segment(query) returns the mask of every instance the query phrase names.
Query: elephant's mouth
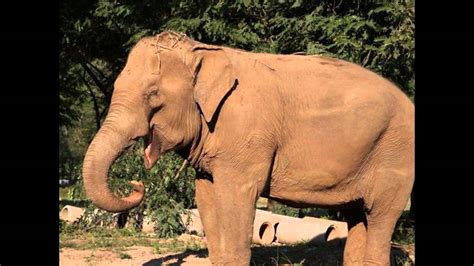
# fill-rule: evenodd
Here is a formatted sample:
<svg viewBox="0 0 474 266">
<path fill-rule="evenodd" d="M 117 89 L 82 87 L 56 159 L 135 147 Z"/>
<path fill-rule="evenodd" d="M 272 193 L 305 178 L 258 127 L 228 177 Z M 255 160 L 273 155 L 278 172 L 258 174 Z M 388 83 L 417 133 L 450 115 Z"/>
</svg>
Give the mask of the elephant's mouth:
<svg viewBox="0 0 474 266">
<path fill-rule="evenodd" d="M 154 131 L 154 127 L 150 128 L 149 132 L 147 136 L 145 136 L 144 162 L 145 166 L 146 169 L 150 169 L 154 166 L 158 159 L 160 155 L 160 144 L 159 139 L 155 136 Z"/>
</svg>

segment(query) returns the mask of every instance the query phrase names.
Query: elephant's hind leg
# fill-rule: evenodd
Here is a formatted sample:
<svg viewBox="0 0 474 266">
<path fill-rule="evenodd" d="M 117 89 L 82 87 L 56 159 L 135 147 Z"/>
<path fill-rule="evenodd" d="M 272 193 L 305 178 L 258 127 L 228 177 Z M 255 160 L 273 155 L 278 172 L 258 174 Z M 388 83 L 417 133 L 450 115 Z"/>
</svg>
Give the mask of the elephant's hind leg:
<svg viewBox="0 0 474 266">
<path fill-rule="evenodd" d="M 382 265 L 386 266 L 390 265 L 390 252 L 392 235 L 397 221 L 401 215 L 408 201 L 413 186 L 414 178 L 414 145 L 412 133 L 412 129 L 407 126 L 392 127 L 388 129 L 380 140 L 370 159 L 367 163 L 365 178 L 367 190 L 363 196 L 367 220 L 367 235 L 366 250 L 364 258 L 364 265 Z"/>
<path fill-rule="evenodd" d="M 366 248 L 365 252 L 364 261 L 363 265 L 377 265 L 390 266 L 390 257 L 391 239 L 398 216 L 391 215 L 385 215 L 381 216 L 370 215 L 368 216 L 367 237 Z"/>
<path fill-rule="evenodd" d="M 367 235 L 366 250 L 364 258 L 364 265 L 382 265 L 386 266 L 390 265 L 390 257 L 391 239 L 396 223 L 407 204 L 411 189 L 412 183 L 406 175 L 397 171 L 389 170 L 385 170 L 381 176 L 379 171 L 378 180 L 375 185 L 380 188 L 385 188 L 373 191 L 373 201 L 366 203 L 367 229 Z"/>
<path fill-rule="evenodd" d="M 359 209 L 346 210 L 342 212 L 343 216 L 348 223 L 349 231 L 348 235 L 344 249 L 344 256 L 343 261 L 345 266 L 357 266 L 362 264 L 364 257 L 367 238 L 366 223 L 366 217 L 364 212 L 362 208 L 357 208 Z"/>
</svg>

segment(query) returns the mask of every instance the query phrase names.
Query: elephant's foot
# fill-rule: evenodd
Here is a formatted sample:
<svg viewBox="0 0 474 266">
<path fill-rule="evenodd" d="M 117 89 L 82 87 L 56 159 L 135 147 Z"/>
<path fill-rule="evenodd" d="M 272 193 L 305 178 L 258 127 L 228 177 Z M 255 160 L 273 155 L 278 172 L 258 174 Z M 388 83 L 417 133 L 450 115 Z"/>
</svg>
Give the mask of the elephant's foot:
<svg viewBox="0 0 474 266">
<path fill-rule="evenodd" d="M 367 236 L 366 219 L 364 211 L 361 209 L 357 209 L 353 210 L 348 210 L 343 212 L 343 215 L 348 224 L 349 230 L 347 239 L 344 250 L 344 266 L 358 266 L 363 264 L 366 246 Z"/>
<path fill-rule="evenodd" d="M 371 265 L 390 266 L 390 257 L 391 239 L 398 216 L 399 215 L 394 214 L 377 216 L 370 214 L 367 217 L 367 239 L 364 260 L 362 265 Z"/>
</svg>

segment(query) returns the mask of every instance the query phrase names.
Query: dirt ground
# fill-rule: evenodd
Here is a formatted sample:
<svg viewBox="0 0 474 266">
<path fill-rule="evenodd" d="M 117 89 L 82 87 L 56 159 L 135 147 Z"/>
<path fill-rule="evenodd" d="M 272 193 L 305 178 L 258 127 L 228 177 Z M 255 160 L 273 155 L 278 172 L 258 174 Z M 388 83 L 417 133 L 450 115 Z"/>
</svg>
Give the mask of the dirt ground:
<svg viewBox="0 0 474 266">
<path fill-rule="evenodd" d="M 150 247 L 135 246 L 126 249 L 126 253 L 131 257 L 127 259 L 121 259 L 118 253 L 106 249 L 88 250 L 79 250 L 68 248 L 63 249 L 60 255 L 60 265 L 63 266 L 95 265 L 100 266 L 104 265 L 131 266 L 139 265 L 148 266 L 172 264 L 177 265 L 211 265 L 207 257 L 199 257 L 199 255 L 194 254 L 178 255 L 182 253 L 158 255 L 154 253 L 154 248 Z"/>
<path fill-rule="evenodd" d="M 154 247 L 136 246 L 132 246 L 118 250 L 104 248 L 92 249 L 84 249 L 62 248 L 60 254 L 60 266 L 88 265 L 93 266 L 112 265 L 125 266 L 138 265 L 142 266 L 167 265 L 210 265 L 206 248 L 158 254 Z M 293 264 L 316 265 L 342 265 L 343 244 L 339 243 L 329 243 L 317 246 L 305 244 L 294 246 L 273 245 L 265 247 L 261 246 L 254 246 L 252 249 L 252 265 L 289 265 Z M 414 265 L 414 246 L 410 245 L 398 246 L 400 245 L 392 245 L 392 265 Z M 205 247 L 205 239 L 198 239 Z M 196 236 L 193 236 L 191 240 L 196 241 Z M 181 239 L 187 239 L 184 235 Z"/>
</svg>

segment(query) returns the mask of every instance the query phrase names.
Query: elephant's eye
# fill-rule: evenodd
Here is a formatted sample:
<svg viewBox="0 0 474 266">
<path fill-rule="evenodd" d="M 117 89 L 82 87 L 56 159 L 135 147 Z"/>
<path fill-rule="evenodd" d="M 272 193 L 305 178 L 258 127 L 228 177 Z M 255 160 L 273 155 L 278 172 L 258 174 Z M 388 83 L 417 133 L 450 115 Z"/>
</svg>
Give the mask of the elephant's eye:
<svg viewBox="0 0 474 266">
<path fill-rule="evenodd" d="M 157 88 L 153 88 L 151 89 L 146 93 L 146 97 L 149 98 L 154 96 L 158 96 L 159 94 L 158 90 Z"/>
<path fill-rule="evenodd" d="M 160 97 L 161 96 L 158 90 L 159 89 L 153 88 L 147 92 L 146 97 L 145 95 L 146 100 L 152 108 L 155 108 L 159 106 L 161 102 Z"/>
</svg>

